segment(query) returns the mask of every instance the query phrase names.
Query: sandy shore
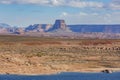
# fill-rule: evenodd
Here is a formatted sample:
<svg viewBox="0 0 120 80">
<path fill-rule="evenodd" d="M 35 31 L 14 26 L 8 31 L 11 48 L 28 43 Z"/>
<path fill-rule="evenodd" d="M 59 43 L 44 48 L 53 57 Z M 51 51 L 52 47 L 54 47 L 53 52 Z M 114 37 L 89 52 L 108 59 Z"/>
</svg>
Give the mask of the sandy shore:
<svg viewBox="0 0 120 80">
<path fill-rule="evenodd" d="M 23 55 L 19 54 L 0 54 L 0 74 L 13 74 L 28 75 L 36 75 L 47 74 L 45 75 L 50 74 L 54 74 L 62 72 L 86 72 L 84 73 L 88 72 L 86 73 L 91 72 L 89 73 L 94 72 L 101 72 L 103 70 L 107 70 L 105 69 L 111 70 L 117 72 L 115 71 L 120 71 L 120 68 L 109 68 L 101 67 L 98 65 L 99 68 L 89 68 L 89 66 L 87 65 L 85 64 L 87 63 L 81 63 L 82 64 L 78 63 L 66 64 L 60 63 L 54 64 L 50 63 L 52 64 L 47 64 L 45 59 L 49 57 L 48 56 L 38 57 L 34 56 L 36 57 L 31 57 L 29 58 Z M 90 65 L 93 63 L 88 63 L 87 64 L 91 64 Z"/>
<path fill-rule="evenodd" d="M 10 70 L 3 72 L 5 71 L 1 72 L 0 73 L 1 74 L 9 74 L 22 75 L 47 75 L 56 74 L 60 74 L 62 72 L 74 72 L 87 73 L 100 73 L 102 71 L 108 69 L 106 70 L 110 70 L 114 72 L 120 72 L 120 68 L 98 68 L 94 69 L 87 69 L 75 70 L 71 71 L 73 70 L 69 71 L 62 70 L 58 70 L 54 71 L 56 70 L 45 71 L 37 72 L 39 71 L 33 72 L 30 71 L 26 72 L 22 71 L 24 72 L 20 71 L 22 72 L 17 71 L 19 72 L 15 71 L 8 71 Z M 29 69 L 28 68 L 28 70 L 29 70 Z"/>
</svg>

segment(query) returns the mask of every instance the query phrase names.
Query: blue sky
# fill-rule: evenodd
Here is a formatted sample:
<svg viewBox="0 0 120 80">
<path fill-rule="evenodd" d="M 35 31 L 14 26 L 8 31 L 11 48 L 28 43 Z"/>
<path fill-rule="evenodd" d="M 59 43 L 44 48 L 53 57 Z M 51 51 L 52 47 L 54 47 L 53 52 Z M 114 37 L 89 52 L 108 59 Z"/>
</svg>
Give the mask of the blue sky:
<svg viewBox="0 0 120 80">
<path fill-rule="evenodd" d="M 40 23 L 38 24 L 47 23 L 53 24 L 56 19 L 63 19 L 65 20 L 67 24 L 120 24 L 120 0 L 0 0 L 0 23 L 7 23 L 11 25 L 22 27 L 25 27 L 31 24 L 35 24 Z"/>
</svg>

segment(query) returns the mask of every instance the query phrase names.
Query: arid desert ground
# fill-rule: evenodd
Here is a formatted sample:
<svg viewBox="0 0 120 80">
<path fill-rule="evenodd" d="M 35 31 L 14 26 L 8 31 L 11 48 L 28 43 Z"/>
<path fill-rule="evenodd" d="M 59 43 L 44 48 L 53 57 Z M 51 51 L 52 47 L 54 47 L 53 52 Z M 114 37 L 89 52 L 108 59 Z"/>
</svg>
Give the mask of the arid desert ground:
<svg viewBox="0 0 120 80">
<path fill-rule="evenodd" d="M 37 37 L 15 36 L 1 35 L 0 38 L 0 73 L 3 74 L 49 74 L 63 72 L 100 72 L 101 70 L 108 69 L 115 71 L 120 71 L 120 40 L 118 39 L 73 39 L 69 39 L 53 38 Z"/>
</svg>

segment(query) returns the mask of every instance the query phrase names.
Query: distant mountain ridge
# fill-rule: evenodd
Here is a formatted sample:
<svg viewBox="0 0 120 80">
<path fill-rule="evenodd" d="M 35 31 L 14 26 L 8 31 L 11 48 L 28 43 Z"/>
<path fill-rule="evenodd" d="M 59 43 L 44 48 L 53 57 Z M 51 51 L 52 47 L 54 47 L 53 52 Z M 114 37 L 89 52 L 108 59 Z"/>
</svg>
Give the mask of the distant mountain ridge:
<svg viewBox="0 0 120 80">
<path fill-rule="evenodd" d="M 11 26 L 5 23 L 0 23 L 0 34 L 19 34 L 24 31 L 24 29 L 16 27 Z"/>
<path fill-rule="evenodd" d="M 12 27 L 9 25 L 4 23 L 0 23 L 0 28 L 4 28 L 2 27 L 7 28 Z"/>
<path fill-rule="evenodd" d="M 49 30 L 52 26 L 51 24 L 35 24 L 33 25 L 29 25 L 29 26 L 25 28 L 25 32 L 45 32 Z"/>
<path fill-rule="evenodd" d="M 0 33 L 3 34 L 8 34 L 14 32 L 14 29 L 16 28 L 13 28 L 9 25 L 4 23 L 0 23 Z"/>
<path fill-rule="evenodd" d="M 116 38 L 118 37 L 119 39 L 120 35 L 120 26 L 119 24 L 115 25 L 67 25 L 64 20 L 56 20 L 54 24 L 36 24 L 30 25 L 27 27 L 23 28 L 17 27 L 13 27 L 9 25 L 4 23 L 0 23 L 0 34 L 5 34 L 5 33 L 9 34 L 13 34 L 20 35 L 18 34 L 26 35 L 39 36 L 43 35 L 41 36 L 58 36 L 61 37 L 59 36 L 78 37 L 96 37 L 94 36 L 102 38 L 103 36 L 104 38 L 107 37 L 107 39 L 110 35 L 110 38 Z M 92 35 L 89 35 L 90 34 Z"/>
<path fill-rule="evenodd" d="M 68 25 L 73 32 L 87 33 L 90 32 L 96 32 L 109 33 L 120 33 L 120 25 Z"/>
</svg>

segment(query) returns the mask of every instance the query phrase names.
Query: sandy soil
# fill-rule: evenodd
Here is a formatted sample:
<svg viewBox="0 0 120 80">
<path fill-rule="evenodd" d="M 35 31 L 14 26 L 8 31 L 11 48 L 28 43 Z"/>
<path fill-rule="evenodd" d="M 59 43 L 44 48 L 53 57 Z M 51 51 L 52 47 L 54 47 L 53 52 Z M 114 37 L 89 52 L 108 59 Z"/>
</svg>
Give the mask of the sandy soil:
<svg viewBox="0 0 120 80">
<path fill-rule="evenodd" d="M 34 37 L 6 36 L 0 36 L 0 73 L 3 74 L 48 74 L 53 74 L 63 72 L 101 72 L 101 71 L 106 69 L 116 71 L 120 71 L 120 40 L 97 40 L 99 39 L 91 40 L 87 39 L 83 40 L 77 39 L 71 39 L 43 38 Z"/>
<path fill-rule="evenodd" d="M 0 73 L 3 74 L 20 74 L 24 75 L 22 74 L 28 75 L 43 74 L 53 74 L 61 72 L 101 72 L 101 71 L 106 69 L 116 71 L 120 71 L 120 68 L 109 68 L 103 67 L 98 65 L 90 68 L 89 64 L 90 65 L 94 65 L 95 63 L 96 62 L 80 63 L 70 63 L 64 64 L 66 63 L 60 63 L 60 62 L 55 64 L 51 62 L 50 62 L 46 59 L 50 58 L 47 56 L 39 57 L 35 56 L 31 57 L 26 57 L 25 55 L 17 54 L 0 54 Z"/>
</svg>

